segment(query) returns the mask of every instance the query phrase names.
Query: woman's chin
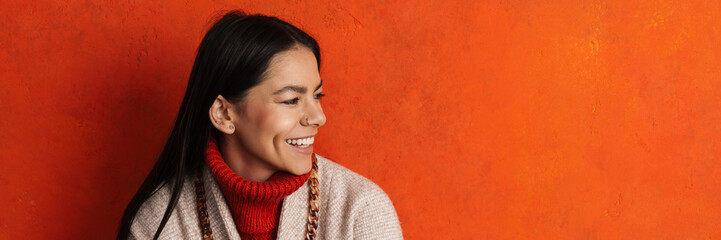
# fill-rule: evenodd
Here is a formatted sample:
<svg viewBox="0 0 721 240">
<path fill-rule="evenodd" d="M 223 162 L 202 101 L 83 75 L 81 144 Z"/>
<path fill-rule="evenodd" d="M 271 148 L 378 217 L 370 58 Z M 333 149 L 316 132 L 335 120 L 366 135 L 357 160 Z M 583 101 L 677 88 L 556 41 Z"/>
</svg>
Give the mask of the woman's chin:
<svg viewBox="0 0 721 240">
<path fill-rule="evenodd" d="M 288 169 L 288 172 L 294 175 L 303 175 L 311 171 L 312 167 L 312 160 L 308 159 L 310 160 L 299 162 Z"/>
</svg>

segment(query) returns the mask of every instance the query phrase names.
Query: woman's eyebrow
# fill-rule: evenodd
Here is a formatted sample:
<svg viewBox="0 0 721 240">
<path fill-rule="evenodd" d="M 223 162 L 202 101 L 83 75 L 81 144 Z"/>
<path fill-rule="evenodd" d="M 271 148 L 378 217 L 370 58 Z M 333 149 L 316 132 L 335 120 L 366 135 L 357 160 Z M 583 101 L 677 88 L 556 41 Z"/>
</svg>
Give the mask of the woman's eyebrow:
<svg viewBox="0 0 721 240">
<path fill-rule="evenodd" d="M 302 94 L 307 92 L 307 88 L 306 88 L 302 86 L 290 85 L 280 89 L 273 93 L 273 95 L 276 95 L 286 91 L 292 91 L 297 92 Z M 316 91 L 321 87 L 323 82 L 321 78 L 320 84 L 316 87 L 314 91 Z"/>
<path fill-rule="evenodd" d="M 283 88 L 273 93 L 273 95 L 276 95 L 286 91 L 294 91 L 300 93 L 304 93 L 308 90 L 304 87 L 300 86 L 291 85 L 289 86 L 283 87 Z"/>
</svg>

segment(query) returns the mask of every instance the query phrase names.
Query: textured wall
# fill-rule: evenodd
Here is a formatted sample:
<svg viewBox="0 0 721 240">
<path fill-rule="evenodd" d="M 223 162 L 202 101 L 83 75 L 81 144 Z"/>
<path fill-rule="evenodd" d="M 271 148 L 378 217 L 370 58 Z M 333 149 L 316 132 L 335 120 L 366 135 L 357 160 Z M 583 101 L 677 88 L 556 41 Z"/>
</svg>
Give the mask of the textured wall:
<svg viewBox="0 0 721 240">
<path fill-rule="evenodd" d="M 0 2 L 0 221 L 0 238 L 49 239 L 104 239 L 113 235 L 123 208 L 146 175 L 166 138 L 183 95 L 196 48 L 211 18 L 222 10 L 235 9 L 277 15 L 304 28 L 318 38 L 325 58 L 321 74 L 327 95 L 323 102 L 328 121 L 317 138 L 317 152 L 375 181 L 388 193 L 396 207 L 407 239 L 438 239 L 438 233 L 450 238 L 534 239 L 721 239 L 721 72 L 718 66 L 721 55 L 721 4 L 701 1 L 554 1 L 539 5 L 533 1 L 360 1 L 353 3 L 314 1 L 34 1 L 5 0 Z"/>
</svg>

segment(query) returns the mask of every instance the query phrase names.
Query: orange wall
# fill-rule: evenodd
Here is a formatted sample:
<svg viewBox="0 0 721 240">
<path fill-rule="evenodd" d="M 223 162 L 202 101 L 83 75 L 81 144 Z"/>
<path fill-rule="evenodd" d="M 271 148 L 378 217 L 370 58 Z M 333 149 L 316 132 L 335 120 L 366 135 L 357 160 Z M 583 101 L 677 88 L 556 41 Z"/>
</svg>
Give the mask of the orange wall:
<svg viewBox="0 0 721 240">
<path fill-rule="evenodd" d="M 319 39 L 324 57 L 325 112 L 328 120 L 318 138 L 316 151 L 377 182 L 389 195 L 397 209 L 407 239 L 473 239 L 721 239 L 721 20 L 721 5 L 696 1 L 553 1 L 542 5 L 532 1 L 407 1 L 358 1 L 354 3 L 315 1 L 156 1 L 67 1 L 0 1 L 0 208 L 0 239 L 19 238 L 36 239 L 107 238 L 113 235 L 122 210 L 148 172 L 168 134 L 183 95 L 194 54 L 210 18 L 222 10 L 241 8 L 247 11 L 277 15 L 304 28 Z"/>
</svg>

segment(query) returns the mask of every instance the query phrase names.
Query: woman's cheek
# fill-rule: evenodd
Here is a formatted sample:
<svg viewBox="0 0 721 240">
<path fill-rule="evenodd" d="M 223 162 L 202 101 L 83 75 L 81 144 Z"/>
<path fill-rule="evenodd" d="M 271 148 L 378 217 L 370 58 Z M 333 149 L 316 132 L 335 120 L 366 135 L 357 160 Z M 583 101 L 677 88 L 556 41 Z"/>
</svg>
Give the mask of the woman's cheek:
<svg viewBox="0 0 721 240">
<path fill-rule="evenodd" d="M 296 122 L 291 115 L 291 114 L 279 112 L 268 112 L 262 116 L 263 128 L 269 130 L 271 135 L 281 135 L 280 137 L 286 138 L 289 137 L 295 137 L 293 136 L 287 136 L 287 134 L 290 134 L 294 127 Z"/>
</svg>

